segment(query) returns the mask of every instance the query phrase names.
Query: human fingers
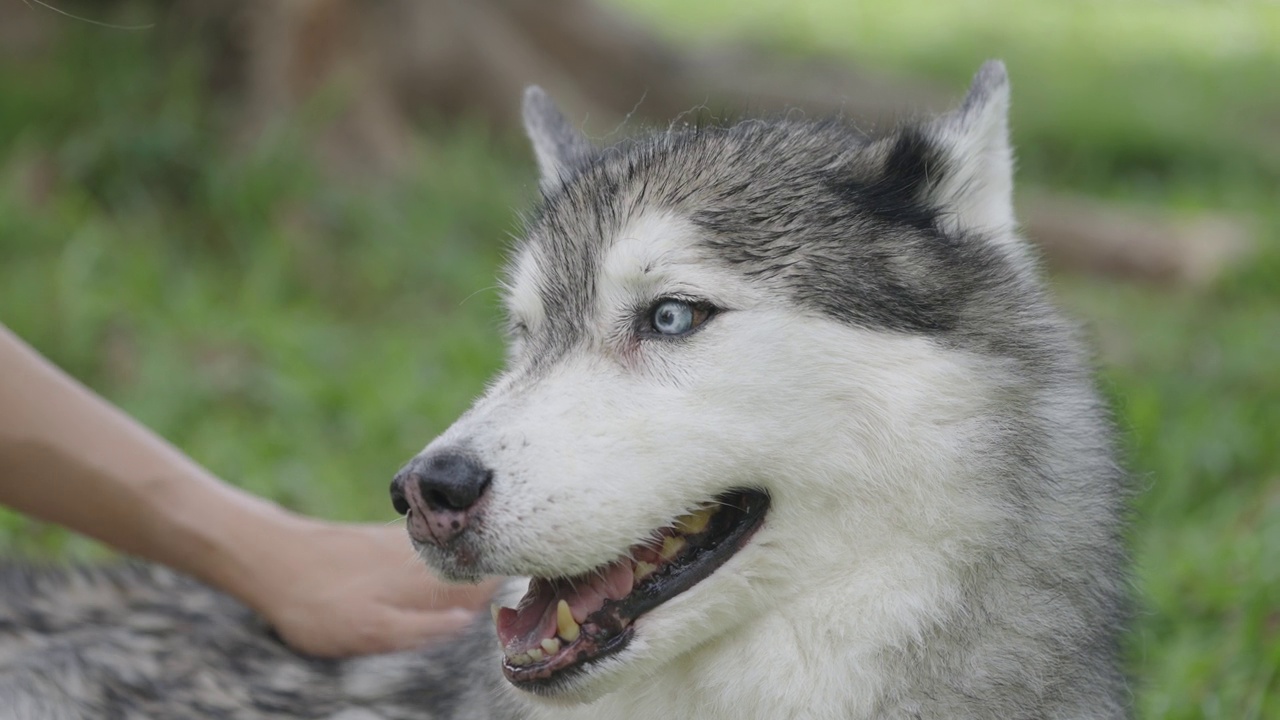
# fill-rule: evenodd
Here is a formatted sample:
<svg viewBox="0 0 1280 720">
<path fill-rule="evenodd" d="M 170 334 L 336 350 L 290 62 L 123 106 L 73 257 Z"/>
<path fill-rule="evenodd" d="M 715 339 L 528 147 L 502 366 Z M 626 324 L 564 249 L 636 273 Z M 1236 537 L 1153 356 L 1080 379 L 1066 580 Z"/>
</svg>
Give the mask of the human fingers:
<svg viewBox="0 0 1280 720">
<path fill-rule="evenodd" d="M 390 610 L 386 619 L 383 636 L 373 642 L 383 647 L 378 651 L 386 652 L 416 649 L 437 641 L 442 641 L 459 634 L 476 619 L 477 613 L 461 608 L 453 608 L 446 610 L 423 612 Z"/>
</svg>

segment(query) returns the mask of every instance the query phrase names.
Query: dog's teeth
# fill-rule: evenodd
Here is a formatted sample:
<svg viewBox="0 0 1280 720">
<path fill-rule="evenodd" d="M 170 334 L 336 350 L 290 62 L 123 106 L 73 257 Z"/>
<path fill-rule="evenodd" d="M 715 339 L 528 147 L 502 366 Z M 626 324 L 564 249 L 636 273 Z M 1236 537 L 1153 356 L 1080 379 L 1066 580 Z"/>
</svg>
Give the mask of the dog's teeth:
<svg viewBox="0 0 1280 720">
<path fill-rule="evenodd" d="M 674 524 L 677 529 L 682 533 L 687 534 L 694 534 L 704 531 L 716 510 L 714 507 L 709 506 L 700 509 L 692 513 L 677 518 Z"/>
<path fill-rule="evenodd" d="M 634 580 L 639 581 L 651 575 L 658 568 L 654 564 L 642 561 L 636 561 L 634 565 L 633 572 Z"/>
<path fill-rule="evenodd" d="M 499 615 L 501 608 L 498 604 L 492 602 L 491 607 L 491 614 L 495 625 L 497 624 Z"/>
<path fill-rule="evenodd" d="M 543 652 L 540 648 L 531 648 L 527 653 L 532 662 L 540 662 L 546 658 Z"/>
<path fill-rule="evenodd" d="M 551 638 L 544 638 L 540 644 L 543 651 L 549 656 L 556 654 L 560 648 L 560 639 L 553 637 Z"/>
<path fill-rule="evenodd" d="M 529 664 L 531 660 L 530 656 L 526 653 L 521 653 L 513 656 L 508 656 L 507 661 L 508 659 L 509 664 L 516 666 L 521 666 Z"/>
<path fill-rule="evenodd" d="M 580 627 L 572 616 L 567 600 L 561 599 L 557 606 L 557 632 L 560 638 L 567 642 L 571 643 L 578 639 L 580 632 Z"/>
<path fill-rule="evenodd" d="M 670 560 L 676 556 L 684 546 L 686 541 L 682 537 L 676 536 L 669 536 L 664 539 L 660 554 L 663 560 Z"/>
</svg>

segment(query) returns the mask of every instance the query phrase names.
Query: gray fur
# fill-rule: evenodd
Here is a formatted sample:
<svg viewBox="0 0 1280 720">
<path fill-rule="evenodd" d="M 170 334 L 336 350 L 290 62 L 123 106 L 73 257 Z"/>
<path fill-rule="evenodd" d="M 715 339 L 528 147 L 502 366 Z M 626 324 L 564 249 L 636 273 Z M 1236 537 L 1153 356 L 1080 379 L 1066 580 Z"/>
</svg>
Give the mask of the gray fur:
<svg viewBox="0 0 1280 720">
<path fill-rule="evenodd" d="M 972 127 L 990 100 L 1006 82 L 1002 65 L 986 64 L 960 110 L 935 122 L 907 125 L 884 137 L 870 137 L 841 122 L 782 119 L 671 131 L 595 152 L 567 184 L 556 184 L 528 232 L 532 251 L 543 256 L 543 303 L 557 319 L 548 326 L 572 332 L 589 314 L 596 263 L 607 249 L 601 242 L 614 237 L 639 208 L 667 209 L 690 219 L 706 232 L 707 261 L 728 264 L 794 297 L 795 301 L 849 323 L 894 331 L 938 333 L 975 342 L 999 343 L 1013 338 L 1002 328 L 964 314 L 1006 314 L 1016 308 L 1051 313 L 1040 296 L 1041 288 L 995 247 L 963 237 L 970 229 L 945 232 L 943 221 L 954 209 L 934 192 L 950 174 L 965 171 L 934 138 L 954 128 Z M 569 347 L 574 338 L 565 337 L 552 344 Z M 534 139 L 535 148 L 549 141 Z"/>
<path fill-rule="evenodd" d="M 544 191 L 550 192 L 559 188 L 581 163 L 585 162 L 591 151 L 590 144 L 583 134 L 571 125 L 542 89 L 536 86 L 531 86 L 525 91 L 522 111 L 524 124 L 535 154 L 541 177 L 540 184 Z"/>
<path fill-rule="evenodd" d="M 0 577 L 0 716 L 30 720 L 128 718 L 198 719 L 203 718 L 271 719 L 302 718 L 466 719 L 495 717 L 483 690 L 500 681 L 491 632 L 486 622 L 478 622 L 470 634 L 448 648 L 445 660 L 429 651 L 343 661 L 302 658 L 288 650 L 259 618 L 235 601 L 192 580 L 155 567 L 127 564 L 92 568 L 62 569 L 9 565 Z M 460 676 L 473 680 L 468 685 L 454 680 Z"/>
<path fill-rule="evenodd" d="M 590 337 L 597 272 L 613 238 L 642 210 L 660 210 L 689 221 L 698 231 L 701 260 L 745 277 L 796 312 L 824 317 L 851 328 L 930 338 L 941 347 L 979 357 L 1006 378 L 992 418 L 980 487 L 1000 516 L 996 538 L 961 571 L 962 611 L 940 619 L 912 643 L 884 649 L 878 661 L 891 670 L 875 701 L 876 718 L 1008 718 L 1126 717 L 1130 704 L 1118 648 L 1128 615 L 1124 544 L 1125 477 L 1114 461 L 1111 426 L 1091 382 L 1088 360 L 1074 329 L 1055 312 L 1024 248 L 992 208 L 1008 200 L 1007 81 L 1002 65 L 988 63 L 979 73 L 965 102 L 951 115 L 870 137 L 839 122 L 782 119 L 673 130 L 593 150 L 537 88 L 525 94 L 525 118 L 542 173 L 544 200 L 517 255 L 537 259 L 537 294 L 547 317 L 534 329 L 515 324 L 514 382 L 532 383 Z M 248 611 L 216 593 L 161 570 L 129 568 L 64 572 L 9 568 L 0 575 L 0 698 L 23 717 L 447 718 L 522 717 L 523 707 L 501 678 L 491 626 L 486 616 L 465 640 L 428 652 L 341 662 L 303 660 L 285 650 Z"/>
</svg>

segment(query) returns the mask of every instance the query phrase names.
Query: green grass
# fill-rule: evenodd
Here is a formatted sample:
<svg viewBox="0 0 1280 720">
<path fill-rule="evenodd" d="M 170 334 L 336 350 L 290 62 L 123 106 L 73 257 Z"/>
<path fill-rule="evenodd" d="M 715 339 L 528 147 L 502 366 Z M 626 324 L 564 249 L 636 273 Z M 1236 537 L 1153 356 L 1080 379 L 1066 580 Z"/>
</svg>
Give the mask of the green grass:
<svg viewBox="0 0 1280 720">
<path fill-rule="evenodd" d="M 0 63 L 0 319 L 47 355 L 227 479 L 308 513 L 339 519 L 390 520 L 384 486 L 396 467 L 460 412 L 500 361 L 493 276 L 516 215 L 534 196 L 532 168 L 516 141 L 457 128 L 423 136 L 418 165 L 403 183 L 366 189 L 326 178 L 307 163 L 296 131 L 282 130 L 258 152 L 239 156 L 220 145 L 220 109 L 199 90 L 201 69 L 194 60 L 158 63 L 156 36 L 76 27 L 49 59 Z M 1162 290 L 1078 277 L 1055 278 L 1059 296 L 1092 327 L 1139 486 L 1132 540 L 1142 606 L 1130 650 L 1143 718 L 1266 718 L 1280 716 L 1280 83 L 1280 5 L 1188 2 L 1064 3 L 797 0 L 787 4 L 632 0 L 627 4 L 677 39 L 700 43 L 742 36 L 789 53 L 826 52 L 905 74 L 919 73 L 957 91 L 985 57 L 1004 57 L 1014 82 L 1014 126 L 1023 183 L 1182 209 L 1213 208 L 1248 214 L 1259 227 L 1260 257 L 1207 291 Z M 95 556 L 93 545 L 11 515 L 0 515 L 0 552 L 66 557 Z"/>
<path fill-rule="evenodd" d="M 422 168 L 401 184 L 369 192 L 323 179 L 299 153 L 296 135 L 285 133 L 262 152 L 230 160 L 217 142 L 216 109 L 197 93 L 193 68 L 180 66 L 148 74 L 154 52 L 145 37 L 81 31 L 57 61 L 32 67 L 0 67 L 0 158 L 0 318 L 42 352 L 226 478 L 306 512 L 342 519 L 390 519 L 384 487 L 397 468 L 464 409 L 500 360 L 494 271 L 517 223 L 512 211 L 530 200 L 532 169 L 511 161 L 510 143 L 459 130 L 420 146 Z M 11 551 L 86 550 L 88 546 L 9 516 L 2 543 Z"/>
</svg>

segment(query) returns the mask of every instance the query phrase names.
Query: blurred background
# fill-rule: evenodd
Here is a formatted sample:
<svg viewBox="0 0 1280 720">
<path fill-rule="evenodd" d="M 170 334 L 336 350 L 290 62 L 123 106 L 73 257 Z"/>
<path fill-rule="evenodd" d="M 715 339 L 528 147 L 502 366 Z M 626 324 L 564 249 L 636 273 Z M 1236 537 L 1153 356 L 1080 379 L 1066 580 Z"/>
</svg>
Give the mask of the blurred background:
<svg viewBox="0 0 1280 720">
<path fill-rule="evenodd" d="M 515 125 L 521 87 L 540 82 L 592 136 L 605 140 L 651 123 L 730 117 L 741 108 L 843 115 L 868 128 L 956 101 L 983 59 L 1004 58 L 1013 83 L 1012 127 L 1019 158 L 1018 202 L 1029 236 L 1043 249 L 1057 297 L 1088 326 L 1139 488 L 1131 538 L 1141 607 L 1129 649 L 1140 716 L 1154 718 L 1280 718 L 1280 4 L 1137 0 L 1122 2 L 747 0 L 283 0 L 200 3 L 195 0 L 60 2 L 55 11 L 32 0 L 0 0 L 0 319 L 44 354 L 230 481 L 307 513 L 334 519 L 391 521 L 385 486 L 397 468 L 466 407 L 501 361 L 495 273 L 537 190 L 532 162 Z M 0 513 L 0 553 L 47 559 L 101 558 L 101 548 L 25 518 Z"/>
</svg>

